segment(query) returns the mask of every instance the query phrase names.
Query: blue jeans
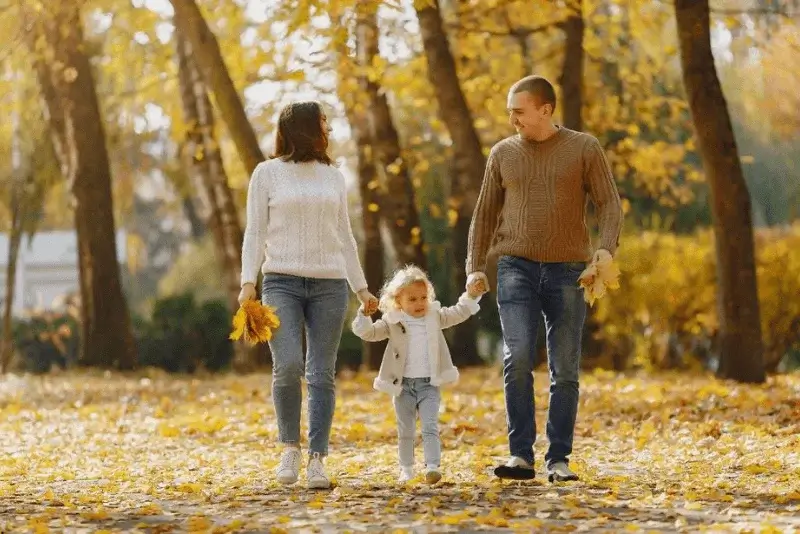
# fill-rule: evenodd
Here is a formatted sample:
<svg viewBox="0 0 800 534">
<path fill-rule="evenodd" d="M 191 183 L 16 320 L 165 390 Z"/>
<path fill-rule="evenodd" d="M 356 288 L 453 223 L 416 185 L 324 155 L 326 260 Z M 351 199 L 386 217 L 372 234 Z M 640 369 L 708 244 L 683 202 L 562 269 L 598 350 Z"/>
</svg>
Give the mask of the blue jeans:
<svg viewBox="0 0 800 534">
<path fill-rule="evenodd" d="M 398 444 L 399 462 L 401 467 L 413 468 L 416 422 L 416 416 L 419 412 L 421 423 L 421 431 L 423 443 L 424 460 L 428 468 L 436 468 L 440 467 L 441 445 L 438 427 L 438 421 L 440 401 L 440 388 L 430 384 L 430 378 L 402 378 L 402 393 L 393 399 L 396 414 L 398 431 Z"/>
<path fill-rule="evenodd" d="M 503 375 L 510 453 L 533 464 L 533 448 L 536 437 L 532 371 L 534 367 L 539 313 L 544 315 L 550 380 L 550 400 L 546 430 L 549 446 L 544 460 L 548 466 L 556 462 L 567 462 L 572 449 L 579 394 L 579 373 L 582 331 L 587 309 L 577 278 L 586 266 L 584 262 L 540 263 L 513 256 L 502 256 L 498 262 L 498 283 L 497 298 L 504 345 Z"/>
<path fill-rule="evenodd" d="M 264 275 L 262 289 L 262 302 L 274 307 L 281 323 L 269 343 L 273 359 L 273 374 L 272 395 L 278 422 L 279 442 L 299 445 L 302 396 L 301 389 L 301 377 L 305 374 L 308 392 L 308 428 L 309 452 L 327 455 L 331 427 L 335 405 L 335 362 L 347 310 L 349 292 L 346 280 L 308 278 L 281 274 L 269 273 Z M 306 338 L 307 352 L 304 364 L 302 346 L 304 328 Z"/>
</svg>

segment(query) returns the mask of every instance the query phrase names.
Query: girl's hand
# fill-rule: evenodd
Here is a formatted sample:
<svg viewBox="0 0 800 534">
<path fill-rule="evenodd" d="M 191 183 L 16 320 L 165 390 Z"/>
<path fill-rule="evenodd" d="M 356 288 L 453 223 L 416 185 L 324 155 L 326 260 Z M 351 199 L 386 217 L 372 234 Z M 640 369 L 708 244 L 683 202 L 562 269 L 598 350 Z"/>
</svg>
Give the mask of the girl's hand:
<svg viewBox="0 0 800 534">
<path fill-rule="evenodd" d="M 466 286 L 466 290 L 469 296 L 474 299 L 487 292 L 488 292 L 488 280 L 485 274 L 481 272 L 477 272 L 469 275 Z"/>
<path fill-rule="evenodd" d="M 374 314 L 378 309 L 378 300 L 375 296 L 370 293 L 368 289 L 363 289 L 357 293 L 357 296 L 362 305 L 361 309 L 364 315 L 369 316 Z"/>
<path fill-rule="evenodd" d="M 240 305 L 249 300 L 255 300 L 256 296 L 256 291 L 253 283 L 245 283 L 242 287 L 238 299 Z"/>
<path fill-rule="evenodd" d="M 480 279 L 467 286 L 467 293 L 470 298 L 475 299 L 479 297 L 483 294 L 487 292 L 486 286 L 485 282 L 481 279 Z"/>
</svg>

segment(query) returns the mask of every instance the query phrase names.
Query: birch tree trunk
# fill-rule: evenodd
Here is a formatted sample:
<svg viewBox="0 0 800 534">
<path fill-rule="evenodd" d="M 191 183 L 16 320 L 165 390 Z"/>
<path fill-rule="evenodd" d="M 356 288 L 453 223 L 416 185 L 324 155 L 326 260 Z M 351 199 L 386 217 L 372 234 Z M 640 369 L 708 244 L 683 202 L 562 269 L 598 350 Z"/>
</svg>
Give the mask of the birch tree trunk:
<svg viewBox="0 0 800 534">
<path fill-rule="evenodd" d="M 214 112 L 208 94 L 207 87 L 198 69 L 192 47 L 185 34 L 183 21 L 175 19 L 176 43 L 179 72 L 179 82 L 186 126 L 186 136 L 182 154 L 186 169 L 190 175 L 199 200 L 199 214 L 212 235 L 228 299 L 229 309 L 233 312 L 238 309 L 238 295 L 240 291 L 242 231 L 215 132 Z M 249 371 L 255 369 L 258 357 L 256 351 L 238 342 L 235 347 L 233 366 L 237 371 Z"/>
</svg>

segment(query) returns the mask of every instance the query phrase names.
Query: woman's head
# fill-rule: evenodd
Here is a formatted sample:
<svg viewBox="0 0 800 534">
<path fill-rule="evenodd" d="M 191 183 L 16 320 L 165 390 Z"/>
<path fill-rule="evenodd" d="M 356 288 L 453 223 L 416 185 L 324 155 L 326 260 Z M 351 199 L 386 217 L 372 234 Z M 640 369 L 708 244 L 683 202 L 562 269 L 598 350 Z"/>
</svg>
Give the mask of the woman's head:
<svg viewBox="0 0 800 534">
<path fill-rule="evenodd" d="M 327 153 L 330 128 L 325 114 L 320 103 L 316 101 L 301 101 L 288 104 L 280 112 L 276 134 L 274 158 L 280 158 L 285 161 L 300 162 L 317 161 L 328 165 L 332 164 L 332 160 Z"/>
<path fill-rule="evenodd" d="M 434 289 L 426 273 L 418 267 L 413 265 L 407 265 L 397 271 L 382 288 L 379 303 L 379 309 L 384 313 L 394 310 L 401 310 L 413 317 L 422 317 L 427 314 L 430 303 L 436 299 Z"/>
</svg>

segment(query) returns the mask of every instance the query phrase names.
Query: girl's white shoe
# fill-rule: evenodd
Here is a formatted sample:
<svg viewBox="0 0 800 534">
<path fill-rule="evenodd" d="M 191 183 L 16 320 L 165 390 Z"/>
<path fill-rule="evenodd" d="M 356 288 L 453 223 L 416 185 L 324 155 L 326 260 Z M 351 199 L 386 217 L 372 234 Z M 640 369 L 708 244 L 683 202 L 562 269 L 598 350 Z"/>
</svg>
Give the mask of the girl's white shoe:
<svg viewBox="0 0 800 534">
<path fill-rule="evenodd" d="M 400 467 L 400 473 L 398 479 L 398 483 L 406 483 L 414 478 L 413 468 L 409 467 Z"/>
</svg>

